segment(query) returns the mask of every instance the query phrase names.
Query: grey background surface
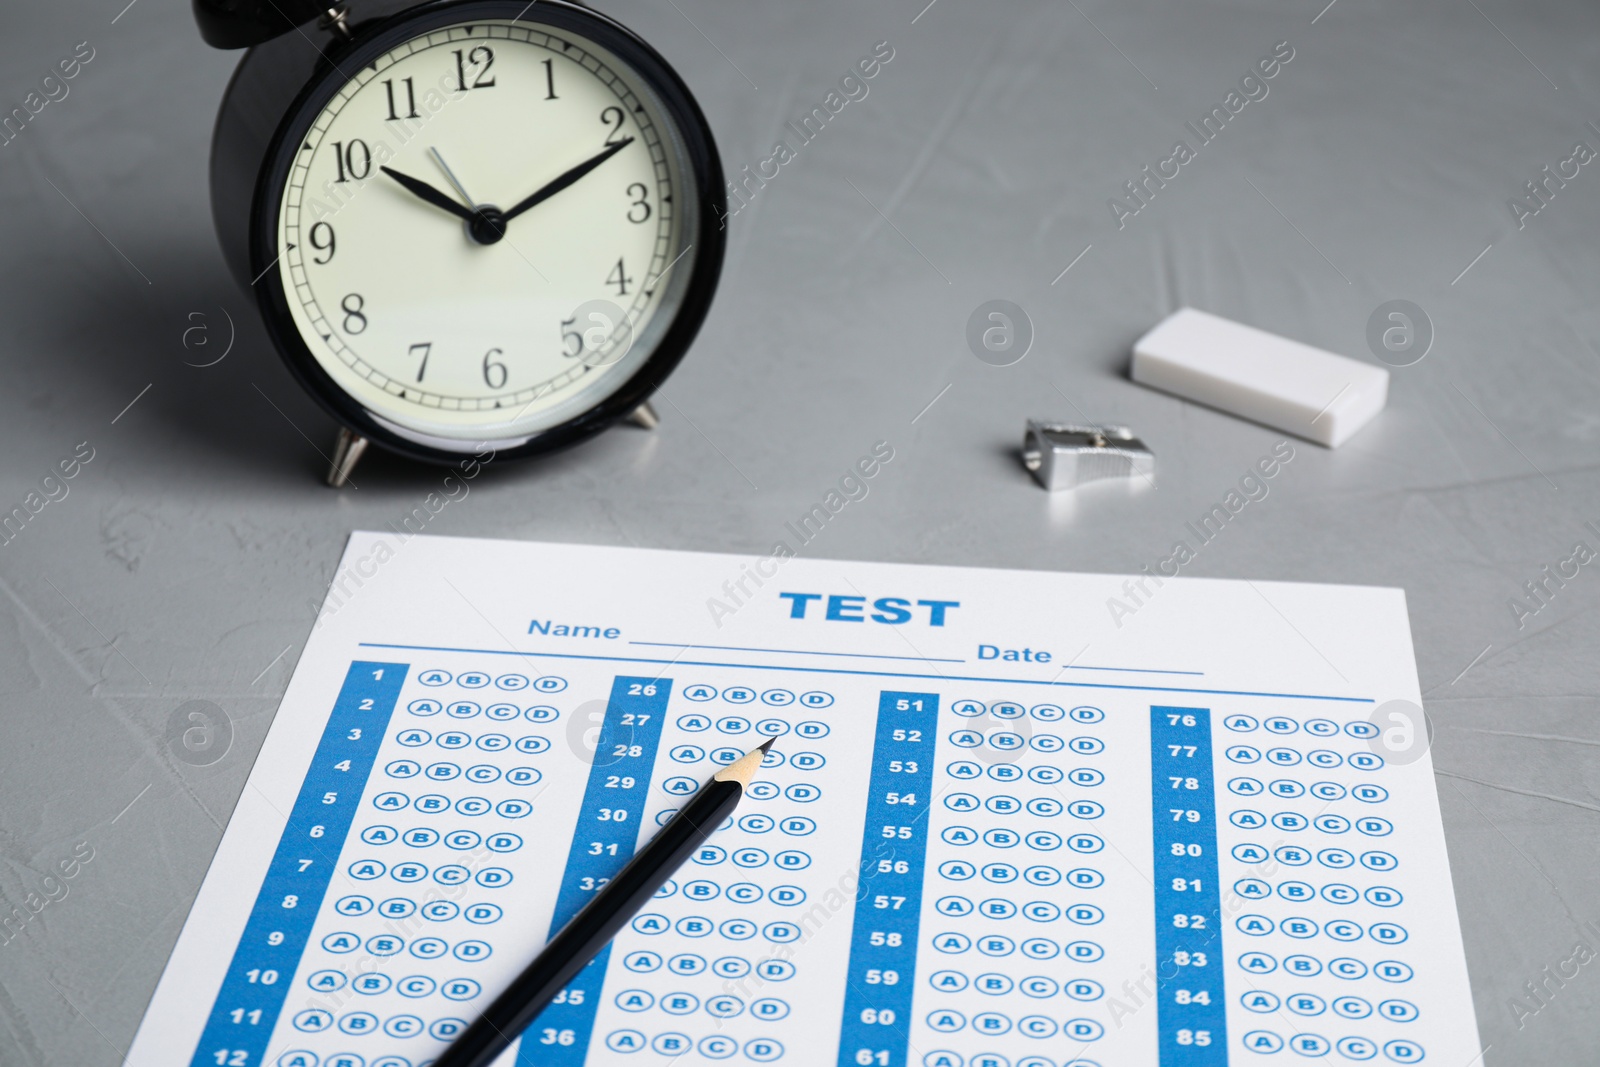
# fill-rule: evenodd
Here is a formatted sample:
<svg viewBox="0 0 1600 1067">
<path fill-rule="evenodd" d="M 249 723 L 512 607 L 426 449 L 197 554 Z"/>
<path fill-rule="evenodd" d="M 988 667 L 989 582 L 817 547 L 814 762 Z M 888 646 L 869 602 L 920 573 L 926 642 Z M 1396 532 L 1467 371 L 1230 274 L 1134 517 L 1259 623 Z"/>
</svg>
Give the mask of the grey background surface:
<svg viewBox="0 0 1600 1067">
<path fill-rule="evenodd" d="M 1367 318 L 1381 302 L 1406 297 L 1425 309 L 1438 335 L 1426 359 L 1394 372 L 1388 411 L 1337 453 L 1308 445 L 1185 574 L 1402 586 L 1407 591 L 1479 1024 L 1490 1065 L 1592 1062 L 1600 1036 L 1600 964 L 1589 963 L 1519 1020 L 1509 1001 L 1569 958 L 1600 918 L 1599 562 L 1521 621 L 1508 605 L 1580 540 L 1600 549 L 1600 380 L 1596 350 L 1600 164 L 1586 166 L 1521 230 L 1506 203 L 1581 140 L 1600 147 L 1600 13 L 1579 2 L 1243 2 L 882 0 L 743 5 L 702 0 L 611 0 L 605 5 L 677 64 L 709 115 L 729 171 L 754 163 L 880 39 L 894 46 L 893 62 L 731 222 L 730 257 L 715 308 L 694 351 L 666 387 L 656 434 L 625 428 L 547 461 L 493 468 L 429 523 L 428 532 L 761 553 L 878 439 L 891 441 L 896 458 L 806 551 L 823 557 L 1126 572 L 1166 556 L 1186 521 L 1209 509 L 1280 436 L 1128 383 L 1130 341 L 1185 302 L 1365 360 Z M 235 57 L 205 49 L 176 0 L 8 4 L 0 21 L 0 111 L 8 111 L 80 40 L 97 50 L 79 77 L 0 153 L 0 512 L 14 506 L 81 441 L 95 458 L 0 554 L 0 890 L 9 912 L 83 842 L 94 851 L 57 898 L 0 943 L 0 1063 L 115 1065 L 128 1045 L 303 644 L 348 530 L 394 523 L 439 487 L 443 472 L 373 456 L 343 493 L 319 484 L 333 428 L 278 364 L 249 305 L 226 278 L 211 229 L 205 173 L 211 122 Z M 1026 416 L 1129 423 L 1159 454 L 1156 488 L 1048 497 L 1023 472 L 1015 455 Z M 1229 128 L 1119 231 L 1106 202 L 1177 139 L 1282 39 L 1296 56 Z M 1001 369 L 977 361 L 964 340 L 967 316 L 992 297 L 1022 305 L 1037 335 L 1025 360 Z M 209 767 L 184 762 L 168 723 L 186 700 L 213 701 L 233 723 L 231 748 Z"/>
</svg>

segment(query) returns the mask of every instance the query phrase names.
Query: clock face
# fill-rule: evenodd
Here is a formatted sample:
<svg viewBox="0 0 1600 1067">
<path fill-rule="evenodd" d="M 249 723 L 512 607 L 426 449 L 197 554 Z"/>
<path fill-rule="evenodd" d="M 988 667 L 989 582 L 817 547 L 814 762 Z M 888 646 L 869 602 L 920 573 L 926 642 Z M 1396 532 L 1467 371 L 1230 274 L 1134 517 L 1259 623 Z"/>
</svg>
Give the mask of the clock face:
<svg viewBox="0 0 1600 1067">
<path fill-rule="evenodd" d="M 294 329 L 322 372 L 382 428 L 426 447 L 471 449 L 460 442 L 518 442 L 579 415 L 624 387 L 647 364 L 684 304 L 697 257 L 700 191 L 675 112 L 639 70 L 599 42 L 561 27 L 526 21 L 462 19 L 401 40 L 352 69 L 347 60 L 330 98 L 308 112 L 309 123 L 282 150 L 288 166 L 276 215 L 276 270 Z"/>
</svg>

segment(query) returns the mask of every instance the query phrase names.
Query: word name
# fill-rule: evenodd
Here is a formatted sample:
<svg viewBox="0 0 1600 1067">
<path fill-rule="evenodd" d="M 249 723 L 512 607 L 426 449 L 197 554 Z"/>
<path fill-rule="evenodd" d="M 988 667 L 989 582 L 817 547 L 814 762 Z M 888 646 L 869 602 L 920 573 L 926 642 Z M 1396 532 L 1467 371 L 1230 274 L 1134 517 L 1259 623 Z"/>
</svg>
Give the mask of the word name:
<svg viewBox="0 0 1600 1067">
<path fill-rule="evenodd" d="M 532 619 L 528 628 L 528 634 L 538 633 L 550 636 L 564 636 L 593 638 L 616 639 L 620 634 L 620 629 L 616 627 L 608 627 L 603 629 L 599 627 L 583 625 L 555 624 L 549 621 Z"/>
<path fill-rule="evenodd" d="M 947 610 L 961 606 L 958 601 L 928 600 L 913 600 L 897 597 L 883 597 L 872 601 L 873 614 L 865 615 L 867 597 L 855 595 L 828 595 L 813 593 L 782 592 L 779 597 L 791 600 L 790 619 L 804 619 L 810 602 L 814 600 L 826 600 L 825 619 L 829 621 L 863 622 L 870 618 L 874 622 L 893 625 L 903 624 L 913 619 L 913 605 L 928 608 L 928 625 L 944 627 Z"/>
</svg>

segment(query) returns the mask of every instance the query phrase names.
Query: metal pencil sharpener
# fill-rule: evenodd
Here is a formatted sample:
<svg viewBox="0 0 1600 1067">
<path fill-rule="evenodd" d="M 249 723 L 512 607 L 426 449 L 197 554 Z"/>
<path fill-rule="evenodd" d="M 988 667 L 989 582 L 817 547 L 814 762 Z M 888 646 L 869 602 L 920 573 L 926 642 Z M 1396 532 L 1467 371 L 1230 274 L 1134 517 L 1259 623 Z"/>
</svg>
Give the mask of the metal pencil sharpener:
<svg viewBox="0 0 1600 1067">
<path fill-rule="evenodd" d="M 1070 489 L 1092 481 L 1115 478 L 1124 479 L 1140 476 L 1148 479 L 1155 469 L 1155 455 L 1125 426 L 1088 427 L 1036 420 L 1028 420 L 1022 452 L 1023 463 L 1042 486 L 1051 491 Z"/>
</svg>

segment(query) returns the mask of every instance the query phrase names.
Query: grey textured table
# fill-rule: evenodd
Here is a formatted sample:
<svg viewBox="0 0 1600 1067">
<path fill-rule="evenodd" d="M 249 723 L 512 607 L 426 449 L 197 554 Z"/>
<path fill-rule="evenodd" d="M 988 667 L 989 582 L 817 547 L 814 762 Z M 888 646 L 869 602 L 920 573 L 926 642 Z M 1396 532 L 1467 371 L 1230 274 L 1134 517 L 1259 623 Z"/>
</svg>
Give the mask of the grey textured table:
<svg viewBox="0 0 1600 1067">
<path fill-rule="evenodd" d="M 1592 1063 L 1600 1036 L 1600 964 L 1565 962 L 1600 935 L 1599 578 L 1588 565 L 1538 603 L 1522 587 L 1600 538 L 1600 372 L 1595 305 L 1600 173 L 1585 165 L 1519 220 L 1507 202 L 1600 133 L 1600 13 L 1579 2 L 1263 3 L 875 1 L 755 5 L 619 0 L 605 5 L 677 63 L 706 108 L 730 172 L 768 157 L 773 141 L 881 39 L 896 50 L 882 74 L 734 218 L 725 281 L 699 344 L 666 389 L 657 433 L 624 428 L 544 462 L 494 468 L 428 523 L 431 532 L 761 553 L 879 438 L 893 443 L 895 460 L 806 550 L 816 556 L 1126 572 L 1166 556 L 1185 524 L 1219 499 L 1279 435 L 1145 390 L 1125 380 L 1129 342 L 1185 302 L 1366 360 L 1368 315 L 1395 297 L 1419 303 L 1437 334 L 1426 359 L 1395 371 L 1387 413 L 1336 454 L 1309 445 L 1185 574 L 1394 585 L 1407 590 L 1486 1064 Z M 347 531 L 397 522 L 440 485 L 441 472 L 375 456 L 343 493 L 319 484 L 333 428 L 271 355 L 250 306 L 226 279 L 211 230 L 205 174 L 211 120 L 235 57 L 206 50 L 176 0 L 9 4 L 0 41 L 0 113 L 19 105 L 48 67 L 87 40 L 95 56 L 0 154 L 1 511 L 10 511 L 83 441 L 94 457 L 0 552 L 0 912 L 24 914 L 0 933 L 0 1063 L 115 1065 L 129 1042 L 307 635 Z M 1015 454 L 1027 415 L 1133 425 L 1159 453 L 1157 488 L 1050 497 L 1030 483 Z M 1295 58 L 1120 229 L 1109 202 L 1227 94 L 1255 61 L 1286 39 Z M 992 297 L 1022 305 L 1036 334 L 1028 357 L 1007 368 L 980 363 L 964 340 L 968 315 Z M 233 724 L 227 755 L 202 767 L 174 741 L 173 713 L 192 699 L 215 703 Z"/>
</svg>

